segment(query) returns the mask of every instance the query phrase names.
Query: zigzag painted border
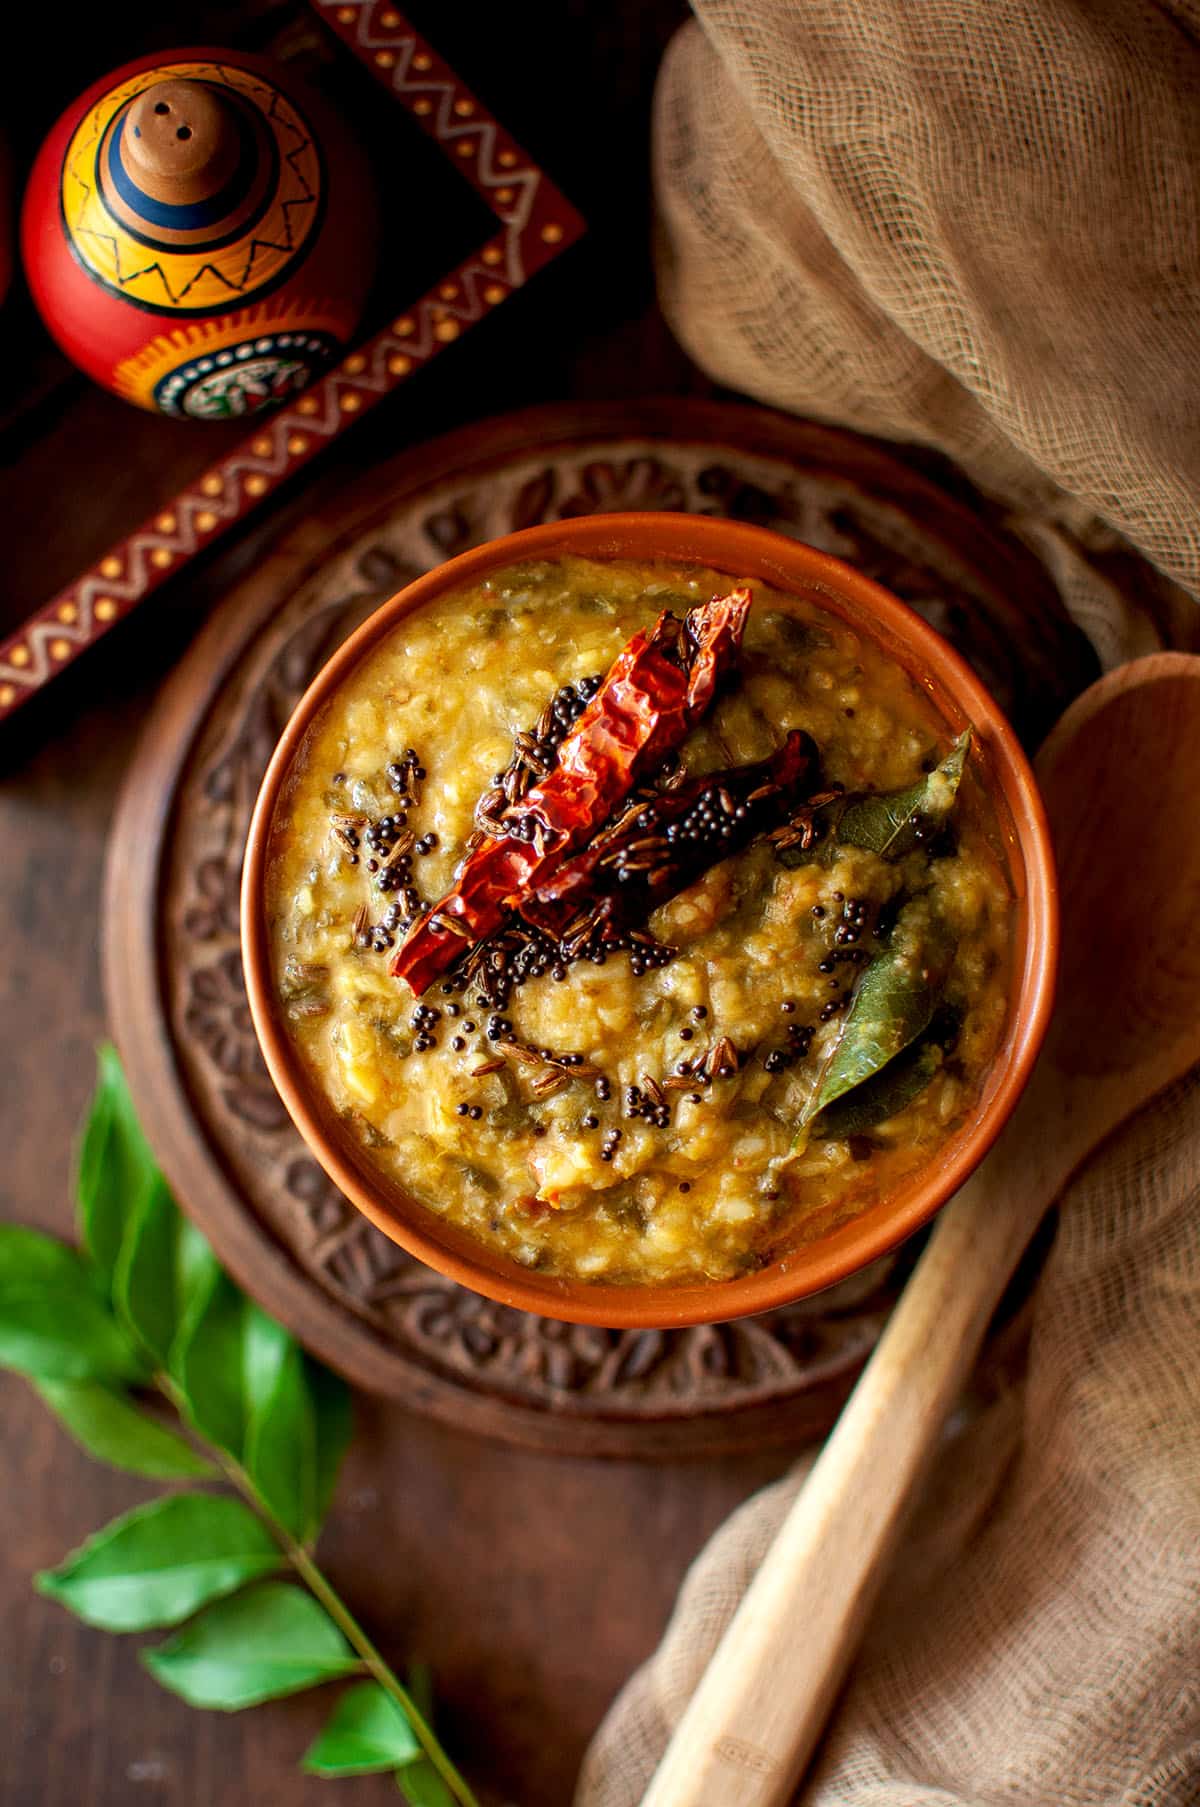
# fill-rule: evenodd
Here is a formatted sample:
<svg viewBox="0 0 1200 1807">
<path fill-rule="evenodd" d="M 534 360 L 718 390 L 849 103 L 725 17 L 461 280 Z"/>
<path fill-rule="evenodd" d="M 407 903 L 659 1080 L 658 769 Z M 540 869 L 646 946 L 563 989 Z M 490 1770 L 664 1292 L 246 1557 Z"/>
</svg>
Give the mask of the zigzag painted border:
<svg viewBox="0 0 1200 1807">
<path fill-rule="evenodd" d="M 446 154 L 492 210 L 501 229 L 429 291 L 282 410 L 264 418 L 241 444 L 109 551 L 0 644 L 0 721 L 10 715 L 200 552 L 216 542 L 357 420 L 521 287 L 534 274 L 581 236 L 585 223 L 540 169 L 406 19 L 385 0 L 309 0 L 318 13 Z"/>
</svg>

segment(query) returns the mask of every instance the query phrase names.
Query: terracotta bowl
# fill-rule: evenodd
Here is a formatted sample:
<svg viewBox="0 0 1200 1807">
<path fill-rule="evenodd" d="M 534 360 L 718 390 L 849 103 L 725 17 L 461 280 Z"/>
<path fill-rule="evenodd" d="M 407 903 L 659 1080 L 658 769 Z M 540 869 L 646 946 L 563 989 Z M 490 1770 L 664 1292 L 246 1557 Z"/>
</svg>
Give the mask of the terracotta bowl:
<svg viewBox="0 0 1200 1807">
<path fill-rule="evenodd" d="M 515 1307 L 556 1318 L 613 1327 L 665 1327 L 724 1320 L 777 1308 L 830 1286 L 888 1252 L 930 1219 L 982 1159 L 1015 1105 L 1040 1047 L 1052 1004 L 1058 931 L 1054 866 L 1043 808 L 1027 761 L 999 709 L 957 652 L 903 603 L 837 559 L 768 531 L 709 517 L 649 513 L 586 517 L 511 534 L 457 557 L 415 581 L 380 607 L 338 650 L 314 680 L 286 727 L 263 781 L 247 840 L 242 899 L 242 941 L 250 1006 L 268 1068 L 291 1117 L 325 1171 L 360 1211 L 411 1254 L 462 1285 Z M 953 737 L 970 721 L 978 733 L 971 765 L 995 809 L 1015 900 L 1009 1007 L 1003 1039 L 971 1116 L 925 1167 L 845 1224 L 812 1242 L 789 1248 L 753 1275 L 723 1281 L 644 1285 L 592 1283 L 531 1272 L 443 1221 L 372 1166 L 309 1078 L 282 1022 L 271 984 L 265 886 L 273 821 L 282 787 L 311 723 L 339 686 L 403 616 L 514 561 L 565 554 L 705 565 L 814 602 L 880 643 L 924 688 Z"/>
</svg>

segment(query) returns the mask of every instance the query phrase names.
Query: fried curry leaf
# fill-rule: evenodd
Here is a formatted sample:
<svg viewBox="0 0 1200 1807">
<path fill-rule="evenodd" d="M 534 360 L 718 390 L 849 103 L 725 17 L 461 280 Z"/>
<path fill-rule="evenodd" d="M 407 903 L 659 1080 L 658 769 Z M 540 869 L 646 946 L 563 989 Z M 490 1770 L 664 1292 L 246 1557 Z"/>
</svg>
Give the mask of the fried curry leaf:
<svg viewBox="0 0 1200 1807">
<path fill-rule="evenodd" d="M 927 1030 L 937 1008 L 953 954 L 953 946 L 942 925 L 934 917 L 927 899 L 919 896 L 902 911 L 890 942 L 866 967 L 856 989 L 844 1025 L 799 1119 L 798 1141 L 806 1141 L 808 1128 L 824 1110 L 880 1073 Z"/>
<path fill-rule="evenodd" d="M 967 728 L 937 767 L 914 785 L 888 793 L 849 793 L 828 804 L 815 818 L 817 829 L 828 837 L 828 845 L 862 847 L 894 862 L 918 847 L 922 833 L 945 822 L 953 808 L 971 744 L 972 731 Z M 780 863 L 793 868 L 807 863 L 814 857 L 811 851 L 799 845 L 779 853 Z"/>
<path fill-rule="evenodd" d="M 918 831 L 925 825 L 941 825 L 952 811 L 972 738 L 970 728 L 960 736 L 945 759 L 919 783 L 904 790 L 878 795 L 851 798 L 837 820 L 835 835 L 840 844 L 866 848 L 891 861 L 902 857 L 918 845 Z"/>
<path fill-rule="evenodd" d="M 813 1122 L 814 1133 L 825 1139 L 839 1140 L 866 1133 L 896 1116 L 923 1092 L 944 1064 L 957 1039 L 961 1023 L 961 1014 L 942 1007 L 938 1010 L 927 1031 L 869 1079 L 826 1107 Z"/>
</svg>

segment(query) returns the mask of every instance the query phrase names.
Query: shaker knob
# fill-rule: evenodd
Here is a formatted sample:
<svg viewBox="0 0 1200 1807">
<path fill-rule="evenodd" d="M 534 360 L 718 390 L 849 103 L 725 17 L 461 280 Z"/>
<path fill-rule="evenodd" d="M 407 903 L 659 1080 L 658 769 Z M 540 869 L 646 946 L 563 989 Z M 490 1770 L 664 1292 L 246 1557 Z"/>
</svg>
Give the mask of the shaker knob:
<svg viewBox="0 0 1200 1807">
<path fill-rule="evenodd" d="M 167 204 L 184 205 L 210 199 L 229 183 L 238 165 L 242 134 L 230 105 L 202 81 L 165 80 L 149 87 L 133 101 L 126 114 L 121 139 L 122 161 L 126 172 L 144 195 Z"/>
</svg>

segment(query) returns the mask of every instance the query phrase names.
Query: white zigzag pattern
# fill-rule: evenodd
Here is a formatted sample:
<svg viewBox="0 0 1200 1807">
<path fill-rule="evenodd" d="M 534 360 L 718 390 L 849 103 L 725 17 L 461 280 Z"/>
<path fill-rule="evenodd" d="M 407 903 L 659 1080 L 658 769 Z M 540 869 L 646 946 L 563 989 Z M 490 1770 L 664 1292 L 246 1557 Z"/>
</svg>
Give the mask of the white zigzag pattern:
<svg viewBox="0 0 1200 1807">
<path fill-rule="evenodd" d="M 185 494 L 172 506 L 178 523 L 170 533 L 159 529 L 135 531 L 126 546 L 122 573 L 112 578 L 91 571 L 48 606 L 47 618 L 32 625 L 22 637 L 30 652 L 30 663 L 20 668 L 0 660 L 0 680 L 25 688 L 34 687 L 67 661 L 51 659 L 48 649 L 51 640 L 65 640 L 78 652 L 88 645 L 97 627 L 93 606 L 102 595 L 131 605 L 213 533 L 197 529 L 195 516 L 207 511 L 226 521 L 237 513 L 239 480 L 251 474 L 272 478 L 286 474 L 290 459 L 286 439 L 298 432 L 326 439 L 341 430 L 346 421 L 338 400 L 338 384 L 351 380 L 334 372 L 307 393 L 324 403 L 317 413 L 302 415 L 289 411 L 264 424 L 254 437 L 271 441 L 265 454 L 237 454 L 215 472 L 224 484 L 220 495 Z M 399 353 L 419 362 L 436 349 L 435 325 L 450 315 L 467 324 L 481 318 L 485 310 L 479 284 L 495 279 L 495 271 L 474 263 L 459 272 L 465 298 L 456 305 L 426 296 L 411 311 L 417 330 L 403 338 L 386 332 L 373 343 L 367 368 L 353 377 L 353 384 L 376 394 L 386 393 L 398 381 L 387 368 L 388 360 Z M 66 624 L 55 618 L 54 611 L 69 599 L 80 610 L 77 622 Z M 164 548 L 173 553 L 172 566 L 160 571 L 151 563 L 151 554 Z"/>
<path fill-rule="evenodd" d="M 170 533 L 157 529 L 136 531 L 127 542 L 122 573 L 110 578 L 90 571 L 48 606 L 47 617 L 31 626 L 22 638 L 30 652 L 30 663 L 19 668 L 0 661 L 0 679 L 28 688 L 42 682 L 53 666 L 60 668 L 67 661 L 51 659 L 48 649 L 51 640 L 65 640 L 78 651 L 87 646 L 96 628 L 94 605 L 101 596 L 128 603 L 136 602 L 156 579 L 165 578 L 178 559 L 189 557 L 212 532 L 201 533 L 194 517 L 208 511 L 224 521 L 237 513 L 239 478 L 253 473 L 269 477 L 284 474 L 290 461 L 285 440 L 291 431 L 306 430 L 328 437 L 338 419 L 335 402 L 333 415 L 325 421 L 278 418 L 255 437 L 271 437 L 271 448 L 268 454 L 237 456 L 219 471 L 224 488 L 217 496 L 186 494 L 172 505 L 178 524 Z M 77 621 L 64 624 L 54 613 L 68 600 L 80 610 Z M 151 562 L 151 554 L 164 548 L 173 553 L 173 564 L 160 572 Z"/>
<path fill-rule="evenodd" d="M 357 42 L 367 51 L 386 50 L 397 57 L 389 84 L 398 95 L 438 100 L 434 122 L 437 138 L 450 142 L 459 137 L 474 135 L 480 139 L 479 176 L 487 187 L 511 187 L 520 191 L 519 207 L 505 219 L 506 256 L 505 273 L 511 286 L 520 286 L 526 278 L 520 254 L 520 237 L 530 218 L 541 177 L 537 169 L 507 170 L 497 167 L 493 161 L 497 133 L 493 120 L 458 119 L 452 111 L 455 88 L 450 84 L 411 75 L 411 64 L 415 49 L 415 38 L 372 34 L 369 23 L 372 0 L 357 0 L 359 16 L 355 34 Z M 318 0 L 324 10 L 333 10 L 337 0 Z"/>
</svg>

